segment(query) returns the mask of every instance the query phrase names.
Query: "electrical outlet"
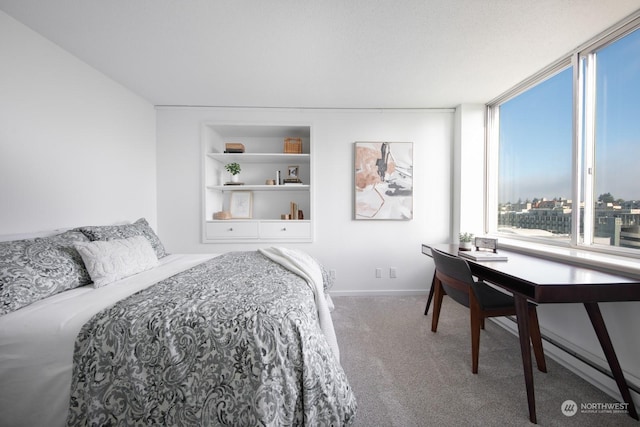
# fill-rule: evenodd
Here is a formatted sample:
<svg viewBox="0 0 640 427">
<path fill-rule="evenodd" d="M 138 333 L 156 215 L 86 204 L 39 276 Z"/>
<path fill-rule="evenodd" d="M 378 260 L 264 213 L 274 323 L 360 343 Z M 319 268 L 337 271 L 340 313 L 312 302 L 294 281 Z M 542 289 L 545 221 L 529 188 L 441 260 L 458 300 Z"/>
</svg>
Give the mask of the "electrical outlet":
<svg viewBox="0 0 640 427">
<path fill-rule="evenodd" d="M 390 267 L 389 272 L 389 277 L 392 278 L 396 278 L 397 276 L 397 272 L 395 267 Z"/>
<path fill-rule="evenodd" d="M 330 278 L 334 280 L 336 279 L 336 271 L 335 269 L 331 269 L 329 273 L 330 273 Z"/>
<path fill-rule="evenodd" d="M 377 278 L 381 278 L 382 276 L 382 268 L 376 268 L 375 271 L 375 277 Z"/>
</svg>

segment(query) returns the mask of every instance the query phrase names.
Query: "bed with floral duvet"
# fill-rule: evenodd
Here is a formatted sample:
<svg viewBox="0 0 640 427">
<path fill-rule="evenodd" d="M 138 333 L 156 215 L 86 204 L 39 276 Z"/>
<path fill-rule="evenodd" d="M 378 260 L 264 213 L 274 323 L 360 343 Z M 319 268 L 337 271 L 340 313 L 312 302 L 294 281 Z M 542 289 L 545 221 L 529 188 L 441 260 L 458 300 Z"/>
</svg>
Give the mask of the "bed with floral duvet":
<svg viewBox="0 0 640 427">
<path fill-rule="evenodd" d="M 83 227 L 48 237 L 0 243 L 0 417 L 0 425 L 46 425 L 289 426 L 337 426 L 353 424 L 358 404 L 340 363 L 337 342 L 331 321 L 328 277 L 320 264 L 303 252 L 282 248 L 226 253 L 219 255 L 168 255 L 145 220 L 131 224 L 105 227 Z"/>
</svg>

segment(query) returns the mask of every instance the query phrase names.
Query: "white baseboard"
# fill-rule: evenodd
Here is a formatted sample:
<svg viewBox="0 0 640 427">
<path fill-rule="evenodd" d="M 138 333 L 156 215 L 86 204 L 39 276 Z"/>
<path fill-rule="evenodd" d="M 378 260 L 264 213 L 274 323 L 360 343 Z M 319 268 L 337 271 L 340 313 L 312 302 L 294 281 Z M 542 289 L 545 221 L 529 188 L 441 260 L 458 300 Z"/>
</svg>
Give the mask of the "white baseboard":
<svg viewBox="0 0 640 427">
<path fill-rule="evenodd" d="M 543 340 L 543 346 L 545 355 L 588 382 L 619 402 L 624 402 L 614 379 L 572 354 L 572 352 L 594 364 L 601 367 L 609 372 L 609 369 L 607 361 L 587 351 L 576 346 L 562 338 L 548 331 L 541 331 L 543 335 L 556 342 L 568 349 L 567 351 L 557 346 L 549 340 Z M 498 318 L 491 318 L 490 320 L 517 336 L 517 324 L 512 320 L 502 317 Z M 640 411 L 640 394 L 630 388 L 630 393 L 637 410 Z M 640 379 L 627 372 L 623 372 L 628 385 L 629 384 L 640 384 Z"/>
<path fill-rule="evenodd" d="M 372 291 L 368 290 L 364 291 L 337 291 L 331 290 L 330 294 L 332 297 L 349 296 L 411 296 L 428 295 L 430 289 L 417 289 L 415 290 L 378 290 Z M 426 298 L 425 300 L 425 306 L 426 304 Z"/>
</svg>

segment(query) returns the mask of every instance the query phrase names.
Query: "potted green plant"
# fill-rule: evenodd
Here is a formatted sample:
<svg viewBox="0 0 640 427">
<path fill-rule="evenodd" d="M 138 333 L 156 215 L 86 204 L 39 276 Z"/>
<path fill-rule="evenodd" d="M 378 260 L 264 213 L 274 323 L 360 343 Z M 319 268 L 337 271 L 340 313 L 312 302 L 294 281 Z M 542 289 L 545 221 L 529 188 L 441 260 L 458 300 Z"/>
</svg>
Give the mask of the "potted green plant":
<svg viewBox="0 0 640 427">
<path fill-rule="evenodd" d="M 236 162 L 232 162 L 225 165 L 225 169 L 231 174 L 231 182 L 238 182 L 241 169 L 241 168 L 240 164 Z"/>
<path fill-rule="evenodd" d="M 459 235 L 459 249 L 462 250 L 471 250 L 472 246 L 473 237 L 474 237 L 473 233 L 463 232 L 462 231 Z"/>
</svg>

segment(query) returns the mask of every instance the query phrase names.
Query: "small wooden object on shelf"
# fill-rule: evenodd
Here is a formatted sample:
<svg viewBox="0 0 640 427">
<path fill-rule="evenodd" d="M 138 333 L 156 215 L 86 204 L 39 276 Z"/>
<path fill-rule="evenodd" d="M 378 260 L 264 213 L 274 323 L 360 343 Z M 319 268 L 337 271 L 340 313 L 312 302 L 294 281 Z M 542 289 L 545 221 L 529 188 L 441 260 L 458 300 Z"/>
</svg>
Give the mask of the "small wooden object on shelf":
<svg viewBox="0 0 640 427">
<path fill-rule="evenodd" d="M 302 152 L 302 139 L 300 138 L 285 138 L 284 143 L 284 153 L 291 154 L 301 154 Z"/>
<path fill-rule="evenodd" d="M 222 220 L 231 219 L 231 213 L 227 211 L 218 211 L 220 212 L 215 212 L 213 215 L 213 219 L 218 220 Z"/>
<path fill-rule="evenodd" d="M 243 144 L 239 143 L 225 143 L 225 153 L 243 153 L 245 152 L 245 148 Z"/>
</svg>

